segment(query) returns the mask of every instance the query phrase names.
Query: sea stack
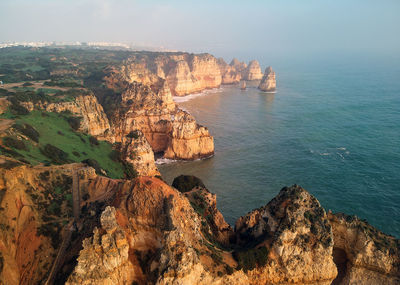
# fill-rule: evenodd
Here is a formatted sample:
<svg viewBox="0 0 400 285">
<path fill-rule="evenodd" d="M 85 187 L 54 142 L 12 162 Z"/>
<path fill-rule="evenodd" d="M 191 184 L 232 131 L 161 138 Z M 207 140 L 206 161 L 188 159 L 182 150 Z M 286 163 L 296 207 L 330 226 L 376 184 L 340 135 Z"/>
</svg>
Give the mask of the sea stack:
<svg viewBox="0 0 400 285">
<path fill-rule="evenodd" d="M 241 82 L 240 86 L 241 90 L 246 90 L 246 81 L 241 81 Z"/>
<path fill-rule="evenodd" d="M 275 73 L 270 66 L 266 68 L 265 73 L 258 87 L 261 91 L 275 91 L 276 89 L 276 78 Z"/>
<path fill-rule="evenodd" d="M 258 80 L 262 79 L 263 75 L 259 64 L 258 61 L 254 60 L 252 60 L 244 71 L 242 77 L 242 79 L 250 81 L 254 80 Z"/>
</svg>

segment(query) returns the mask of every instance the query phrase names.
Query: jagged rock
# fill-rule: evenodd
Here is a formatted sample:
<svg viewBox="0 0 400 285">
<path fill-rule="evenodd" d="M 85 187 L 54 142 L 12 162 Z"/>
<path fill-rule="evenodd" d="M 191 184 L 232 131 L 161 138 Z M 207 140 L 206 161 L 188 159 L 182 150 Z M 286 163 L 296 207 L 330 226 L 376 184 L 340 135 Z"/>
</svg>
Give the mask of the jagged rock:
<svg viewBox="0 0 400 285">
<path fill-rule="evenodd" d="M 112 123 L 116 141 L 124 143 L 128 141 L 124 137 L 133 131 L 140 130 L 144 135 L 154 152 L 163 152 L 165 158 L 178 159 L 195 159 L 213 155 L 214 147 L 213 139 L 206 128 L 197 124 L 193 116 L 179 109 L 172 100 L 171 94 L 168 92 L 168 88 L 164 83 L 159 91 L 154 91 L 148 86 L 135 82 L 131 84 L 128 84 L 121 96 L 121 107 L 117 110 L 112 119 Z M 141 160 L 150 162 L 150 156 Z"/>
<path fill-rule="evenodd" d="M 263 76 L 259 63 L 255 60 L 253 60 L 249 62 L 249 64 L 242 74 L 242 78 L 245 80 L 251 81 L 254 80 L 261 80 Z"/>
<path fill-rule="evenodd" d="M 268 255 L 268 266 L 261 268 L 252 269 L 252 277 L 262 283 L 268 282 L 275 284 L 284 282 L 291 283 L 323 283 L 330 284 L 336 276 L 337 272 L 332 256 L 333 242 L 332 230 L 325 213 L 319 202 L 305 190 L 298 186 L 284 187 L 278 195 L 265 206 L 255 210 L 243 217 L 239 218 L 235 225 L 235 230 L 238 244 L 247 248 L 251 247 L 259 250 L 263 247 L 267 247 Z M 266 272 L 270 273 L 269 277 Z"/>
<path fill-rule="evenodd" d="M 101 229 L 95 228 L 93 233 L 93 237 L 83 240 L 83 247 L 78 258 L 78 263 L 71 275 L 70 275 L 66 284 L 132 284 L 133 280 L 133 274 L 134 270 L 129 258 L 129 245 L 125 233 L 117 221 L 115 208 L 108 206 L 101 215 Z"/>
<path fill-rule="evenodd" d="M 154 157 L 154 153 L 151 147 L 141 131 L 140 130 L 136 130 L 129 133 L 133 136 L 131 138 L 128 133 L 128 135 L 122 138 L 121 145 L 121 153 L 123 160 L 127 162 L 132 164 L 133 168 L 137 171 L 138 175 L 151 176 L 160 175 L 160 174 L 155 164 Z"/>
<path fill-rule="evenodd" d="M 368 285 L 379 284 L 400 284 L 400 241 L 377 230 L 366 222 L 361 220 L 356 217 L 343 214 L 335 214 L 329 213 L 328 218 L 333 229 L 334 246 L 333 251 L 334 259 L 338 266 L 339 275 L 333 284 L 364 284 Z"/>
<path fill-rule="evenodd" d="M 241 78 L 241 70 L 236 68 L 235 66 L 229 65 L 221 58 L 218 59 L 218 64 L 220 68 L 222 76 L 222 84 L 232 84 L 240 82 Z"/>
<path fill-rule="evenodd" d="M 241 62 L 237 59 L 235 58 L 234 57 L 230 63 L 230 66 L 234 67 L 237 71 L 241 73 L 247 68 L 247 64 L 243 62 Z"/>
<path fill-rule="evenodd" d="M 266 69 L 262 79 L 258 87 L 260 90 L 265 91 L 275 91 L 276 89 L 276 80 L 275 73 L 272 69 L 271 67 L 266 68 Z"/>
</svg>

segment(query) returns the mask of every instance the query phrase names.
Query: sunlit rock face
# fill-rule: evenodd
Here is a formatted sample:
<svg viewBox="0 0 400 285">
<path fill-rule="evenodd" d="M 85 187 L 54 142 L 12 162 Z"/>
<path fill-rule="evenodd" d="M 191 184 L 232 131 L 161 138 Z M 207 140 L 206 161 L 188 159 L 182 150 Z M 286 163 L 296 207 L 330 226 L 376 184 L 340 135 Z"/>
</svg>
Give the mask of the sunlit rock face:
<svg viewBox="0 0 400 285">
<path fill-rule="evenodd" d="M 365 284 L 369 285 L 378 284 L 400 284 L 400 241 L 391 236 L 384 234 L 370 225 L 365 221 L 360 220 L 356 217 L 343 214 L 335 214 L 329 213 L 328 218 L 333 230 L 334 244 L 333 255 L 338 268 L 339 273 L 333 284 Z"/>
<path fill-rule="evenodd" d="M 262 79 L 258 87 L 261 90 L 266 92 L 271 91 L 275 91 L 276 89 L 276 80 L 275 71 L 273 71 L 271 67 L 267 67 L 264 74 Z"/>
<path fill-rule="evenodd" d="M 118 106 L 113 112 L 111 119 L 112 129 L 115 136 L 115 142 L 122 142 L 122 149 L 128 149 L 125 145 L 129 141 L 123 138 L 133 132 L 140 131 L 147 141 L 154 153 L 161 153 L 165 158 L 189 160 L 207 157 L 214 153 L 214 145 L 213 138 L 206 128 L 196 123 L 195 119 L 188 113 L 179 109 L 172 99 L 172 95 L 168 83 L 168 79 L 157 78 L 159 80 L 151 85 L 147 85 L 140 82 L 134 81 L 130 83 L 123 79 L 126 76 L 117 71 L 109 76 L 108 81 L 123 87 L 121 94 L 114 100 L 118 102 Z M 153 165 L 149 156 L 147 156 L 139 160 Z M 186 62 L 178 61 L 182 64 L 188 67 Z M 146 166 L 138 168 L 143 168 L 154 169 Z M 140 153 L 146 154 L 143 152 L 133 152 L 137 154 Z M 151 171 L 146 174 L 144 175 L 150 175 Z M 136 143 L 133 139 L 131 143 Z"/>
<path fill-rule="evenodd" d="M 249 62 L 249 64 L 242 74 L 242 78 L 245 80 L 251 81 L 254 80 L 261 80 L 263 76 L 260 65 L 259 65 L 258 61 L 254 60 L 253 60 Z"/>
</svg>

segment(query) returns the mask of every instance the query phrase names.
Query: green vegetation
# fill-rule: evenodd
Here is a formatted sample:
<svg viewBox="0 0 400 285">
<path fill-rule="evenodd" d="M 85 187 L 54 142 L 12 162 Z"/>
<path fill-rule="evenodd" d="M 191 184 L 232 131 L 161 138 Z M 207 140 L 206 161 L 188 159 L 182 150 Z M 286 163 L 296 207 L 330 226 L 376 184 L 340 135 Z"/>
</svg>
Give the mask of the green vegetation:
<svg viewBox="0 0 400 285">
<path fill-rule="evenodd" d="M 233 254 L 234 258 L 237 260 L 239 269 L 243 269 L 246 272 L 253 269 L 257 266 L 261 266 L 259 267 L 265 266 L 268 260 L 268 253 L 269 253 L 267 248 L 263 246 L 262 246 L 258 248 L 253 248 L 248 250 L 240 251 L 235 251 Z"/>
<path fill-rule="evenodd" d="M 26 140 L 24 141 L 9 137 L 3 139 L 4 144 L 10 149 L 0 148 L 0 153 L 9 156 L 15 157 L 16 154 L 33 165 L 40 163 L 53 163 L 58 164 L 72 162 L 81 162 L 82 160 L 95 159 L 100 167 L 105 170 L 108 176 L 114 178 L 123 178 L 126 167 L 121 163 L 110 158 L 113 149 L 110 143 L 103 141 L 98 141 L 97 145 L 89 143 L 90 135 L 75 132 L 67 122 L 71 115 L 36 111 L 24 115 L 15 116 L 10 113 L 1 114 L 0 117 L 14 118 L 17 125 L 25 126 L 28 125 L 38 133 L 39 142 L 32 140 Z M 135 172 L 132 168 L 129 172 Z M 59 135 L 60 131 L 64 135 Z M 26 146 L 23 149 L 22 145 Z M 127 174 L 132 176 L 132 173 Z"/>
<path fill-rule="evenodd" d="M 205 186 L 203 182 L 198 178 L 194 176 L 184 175 L 180 175 L 173 180 L 172 186 L 178 190 L 183 193 L 191 191 L 192 189 L 196 187 L 200 187 L 205 188 Z"/>
</svg>

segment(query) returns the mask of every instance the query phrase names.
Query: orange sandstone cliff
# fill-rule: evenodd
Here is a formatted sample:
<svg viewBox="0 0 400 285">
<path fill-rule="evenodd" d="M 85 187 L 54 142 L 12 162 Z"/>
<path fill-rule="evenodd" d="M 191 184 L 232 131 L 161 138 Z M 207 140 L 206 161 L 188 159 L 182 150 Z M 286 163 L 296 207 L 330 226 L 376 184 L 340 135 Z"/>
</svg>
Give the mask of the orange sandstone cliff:
<svg viewBox="0 0 400 285">
<path fill-rule="evenodd" d="M 0 177 L 1 194 L 0 281 L 5 284 L 34 284 L 43 282 L 54 272 L 56 284 L 163 284 L 332 284 L 376 284 L 377 279 L 384 284 L 399 284 L 399 241 L 354 218 L 338 215 L 327 214 L 316 199 L 300 186 L 284 187 L 275 198 L 265 206 L 255 210 L 238 219 L 234 230 L 228 225 L 216 207 L 216 197 L 195 179 L 178 179 L 171 187 L 158 178 L 141 176 L 133 180 L 115 180 L 95 175 L 94 170 L 79 164 L 45 167 L 31 167 L 2 158 Z M 74 179 L 78 179 L 80 215 L 74 220 L 72 210 L 76 196 L 70 197 Z M 53 265 L 56 259 L 60 262 L 57 271 Z M 68 231 L 72 234 L 65 243 Z M 65 245 L 65 249 L 60 255 L 60 249 Z"/>
</svg>

